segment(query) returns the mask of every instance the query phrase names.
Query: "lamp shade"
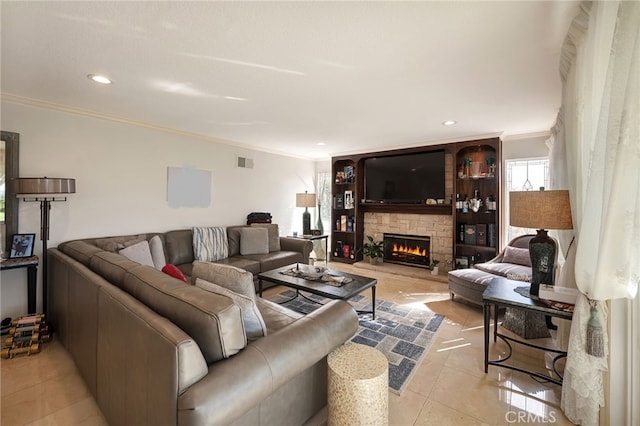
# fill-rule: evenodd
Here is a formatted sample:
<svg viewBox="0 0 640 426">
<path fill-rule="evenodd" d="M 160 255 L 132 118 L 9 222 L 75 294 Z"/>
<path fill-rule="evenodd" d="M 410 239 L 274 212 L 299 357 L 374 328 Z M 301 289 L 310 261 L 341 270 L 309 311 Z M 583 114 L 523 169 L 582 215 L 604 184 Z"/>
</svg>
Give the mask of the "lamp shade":
<svg viewBox="0 0 640 426">
<path fill-rule="evenodd" d="M 541 191 L 518 191 L 509 193 L 510 217 L 510 225 L 518 227 L 537 229 L 573 229 L 569 195 L 568 190 L 545 190 Z"/>
<path fill-rule="evenodd" d="M 306 192 L 304 193 L 297 193 L 296 196 L 296 207 L 304 207 L 306 208 L 311 207 L 315 207 L 316 205 L 316 194 L 312 193 L 310 194 Z"/>
<path fill-rule="evenodd" d="M 71 178 L 52 178 L 45 177 L 41 178 L 19 178 L 15 180 L 15 193 L 19 196 L 27 194 L 40 195 L 51 194 L 62 194 L 75 193 L 76 191 L 75 179 Z"/>
</svg>

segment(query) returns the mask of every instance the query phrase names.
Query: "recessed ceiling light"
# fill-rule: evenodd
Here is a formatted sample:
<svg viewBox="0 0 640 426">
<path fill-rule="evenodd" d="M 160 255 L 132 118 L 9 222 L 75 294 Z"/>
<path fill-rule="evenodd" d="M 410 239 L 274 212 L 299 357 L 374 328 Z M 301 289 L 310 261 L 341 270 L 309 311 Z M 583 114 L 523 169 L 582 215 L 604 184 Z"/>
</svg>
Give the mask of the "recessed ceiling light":
<svg viewBox="0 0 640 426">
<path fill-rule="evenodd" d="M 90 74 L 86 77 L 93 81 L 97 83 L 108 85 L 113 83 L 113 81 L 107 77 L 102 75 L 101 75 Z"/>
<path fill-rule="evenodd" d="M 324 146 L 327 144 L 323 142 L 318 142 L 317 145 L 320 146 Z"/>
<path fill-rule="evenodd" d="M 453 120 L 447 120 L 442 122 L 442 125 L 446 126 L 450 126 L 456 124 L 457 122 Z"/>
</svg>

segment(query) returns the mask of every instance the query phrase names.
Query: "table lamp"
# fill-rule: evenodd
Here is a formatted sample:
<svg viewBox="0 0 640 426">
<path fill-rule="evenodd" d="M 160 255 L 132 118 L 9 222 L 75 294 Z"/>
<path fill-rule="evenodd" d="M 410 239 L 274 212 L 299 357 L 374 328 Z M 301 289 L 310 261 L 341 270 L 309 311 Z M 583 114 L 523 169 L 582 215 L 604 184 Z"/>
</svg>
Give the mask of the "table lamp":
<svg viewBox="0 0 640 426">
<path fill-rule="evenodd" d="M 530 290 L 530 296 L 538 298 L 540 283 L 554 285 L 554 277 L 555 261 L 557 254 L 556 242 L 548 236 L 547 229 L 573 229 L 569 195 L 568 190 L 552 190 L 546 191 L 542 187 L 540 191 L 524 191 L 510 192 L 510 226 L 537 229 L 537 235 L 530 240 L 529 247 L 532 269 L 532 274 Z"/>
<path fill-rule="evenodd" d="M 307 208 L 316 206 L 316 194 L 312 193 L 310 194 L 305 191 L 305 193 L 296 193 L 296 207 L 304 207 L 305 209 L 303 216 L 303 235 L 311 235 L 311 223 L 310 214 Z"/>
<path fill-rule="evenodd" d="M 15 181 L 15 195 L 26 202 L 40 202 L 41 218 L 42 262 L 43 275 L 42 284 L 42 308 L 45 315 L 47 314 L 48 282 L 48 261 L 47 244 L 49 237 L 49 230 L 51 202 L 62 202 L 67 200 L 66 196 L 60 197 L 61 194 L 70 194 L 76 192 L 76 183 L 74 178 L 52 178 L 44 177 L 42 178 L 17 178 Z"/>
</svg>

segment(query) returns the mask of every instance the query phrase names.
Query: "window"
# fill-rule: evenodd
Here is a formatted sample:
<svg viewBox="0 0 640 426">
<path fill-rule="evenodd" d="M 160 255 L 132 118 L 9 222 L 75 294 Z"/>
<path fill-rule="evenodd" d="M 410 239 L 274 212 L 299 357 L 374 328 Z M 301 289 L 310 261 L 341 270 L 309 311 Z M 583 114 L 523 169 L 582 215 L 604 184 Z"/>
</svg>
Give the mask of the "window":
<svg viewBox="0 0 640 426">
<path fill-rule="evenodd" d="M 512 160 L 506 160 L 505 164 L 506 168 L 506 173 L 504 211 L 504 218 L 506 241 L 507 242 L 520 235 L 529 234 L 535 234 L 536 230 L 517 227 L 511 227 L 509 224 L 509 198 L 508 193 L 512 191 L 538 190 L 542 187 L 549 188 L 549 161 L 547 157 L 542 159 Z"/>
</svg>

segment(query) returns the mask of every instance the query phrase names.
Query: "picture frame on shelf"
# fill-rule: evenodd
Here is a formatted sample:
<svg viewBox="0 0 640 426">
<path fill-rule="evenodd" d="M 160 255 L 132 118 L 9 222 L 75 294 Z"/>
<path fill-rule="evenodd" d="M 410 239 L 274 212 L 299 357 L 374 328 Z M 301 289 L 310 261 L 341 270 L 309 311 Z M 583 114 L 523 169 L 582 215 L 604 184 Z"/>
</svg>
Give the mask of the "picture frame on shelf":
<svg viewBox="0 0 640 426">
<path fill-rule="evenodd" d="M 348 190 L 344 192 L 344 208 L 347 209 L 352 209 L 356 206 L 354 206 L 353 192 L 350 190 Z"/>
<path fill-rule="evenodd" d="M 25 258 L 33 256 L 35 236 L 35 234 L 13 234 L 11 247 L 9 255 L 9 259 L 21 258 Z"/>
<path fill-rule="evenodd" d="M 469 257 L 465 255 L 457 255 L 455 261 L 455 269 L 468 269 L 469 267 Z"/>
</svg>

